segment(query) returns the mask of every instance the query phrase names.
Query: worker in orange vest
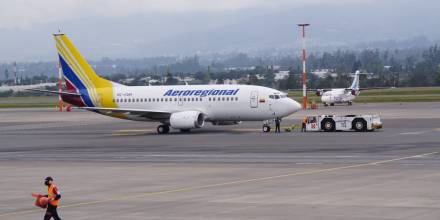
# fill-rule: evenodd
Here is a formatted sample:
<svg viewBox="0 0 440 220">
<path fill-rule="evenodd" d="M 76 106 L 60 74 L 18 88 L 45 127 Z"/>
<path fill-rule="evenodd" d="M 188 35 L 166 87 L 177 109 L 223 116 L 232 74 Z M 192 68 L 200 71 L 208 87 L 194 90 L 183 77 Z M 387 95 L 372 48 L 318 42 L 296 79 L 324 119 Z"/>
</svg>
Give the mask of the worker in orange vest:
<svg viewBox="0 0 440 220">
<path fill-rule="evenodd" d="M 54 183 L 53 182 L 53 178 L 49 176 L 45 178 L 45 182 L 44 183 L 48 188 L 48 194 L 44 196 L 47 197 L 49 200 L 46 213 L 45 212 L 44 220 L 49 220 L 52 218 L 55 220 L 61 220 L 61 219 L 58 215 L 57 211 L 57 207 L 61 197 L 61 195 L 58 189 Z"/>
<path fill-rule="evenodd" d="M 302 127 L 301 131 L 303 132 L 307 132 L 306 131 L 307 117 L 304 117 L 302 123 Z"/>
</svg>

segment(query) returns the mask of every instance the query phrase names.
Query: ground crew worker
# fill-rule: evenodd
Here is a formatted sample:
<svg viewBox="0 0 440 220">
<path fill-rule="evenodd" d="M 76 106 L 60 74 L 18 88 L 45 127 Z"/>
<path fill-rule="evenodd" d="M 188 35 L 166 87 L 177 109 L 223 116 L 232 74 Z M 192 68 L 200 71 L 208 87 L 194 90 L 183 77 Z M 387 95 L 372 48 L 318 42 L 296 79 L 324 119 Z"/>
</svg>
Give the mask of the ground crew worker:
<svg viewBox="0 0 440 220">
<path fill-rule="evenodd" d="M 307 117 L 304 117 L 302 123 L 302 127 L 301 132 L 306 132 Z"/>
<path fill-rule="evenodd" d="M 52 218 L 55 220 L 60 220 L 62 219 L 58 216 L 57 209 L 58 204 L 61 197 L 61 194 L 60 194 L 58 189 L 54 183 L 53 182 L 53 178 L 49 176 L 45 178 L 45 182 L 44 183 L 48 188 L 48 194 L 44 196 L 47 197 L 49 200 L 46 213 L 45 212 L 44 220 L 49 220 Z"/>
<path fill-rule="evenodd" d="M 280 128 L 281 118 L 279 117 L 278 116 L 275 120 L 276 129 L 275 130 L 276 133 L 280 133 Z"/>
</svg>

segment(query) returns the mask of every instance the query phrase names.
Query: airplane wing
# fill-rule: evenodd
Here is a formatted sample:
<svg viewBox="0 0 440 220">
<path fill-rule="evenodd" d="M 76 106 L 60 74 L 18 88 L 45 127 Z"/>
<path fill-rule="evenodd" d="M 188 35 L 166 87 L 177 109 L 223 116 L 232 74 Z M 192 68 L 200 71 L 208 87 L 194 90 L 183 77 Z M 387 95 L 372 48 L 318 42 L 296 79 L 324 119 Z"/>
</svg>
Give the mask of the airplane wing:
<svg viewBox="0 0 440 220">
<path fill-rule="evenodd" d="M 148 110 L 142 109 L 130 109 L 112 108 L 92 107 L 77 107 L 80 109 L 84 109 L 88 110 L 101 112 L 103 114 L 111 114 L 118 113 L 132 115 L 140 117 L 142 117 L 153 120 L 165 120 L 169 119 L 172 113 L 167 111 Z"/>
<path fill-rule="evenodd" d="M 325 88 L 327 89 L 307 89 L 307 91 L 312 92 L 314 92 L 318 90 L 325 92 L 326 91 L 332 90 L 333 89 L 329 89 Z M 288 89 L 288 91 L 303 91 L 303 89 Z"/>
<path fill-rule="evenodd" d="M 369 90 L 384 89 L 393 89 L 396 87 L 370 87 L 368 88 L 359 88 L 360 91 Z M 348 88 L 344 89 L 347 91 L 351 91 L 353 89 Z"/>
<path fill-rule="evenodd" d="M 37 92 L 48 93 L 60 95 L 69 95 L 76 96 L 80 96 L 82 95 L 78 93 L 66 92 L 62 92 L 49 90 L 37 89 L 27 89 L 25 90 Z"/>
</svg>

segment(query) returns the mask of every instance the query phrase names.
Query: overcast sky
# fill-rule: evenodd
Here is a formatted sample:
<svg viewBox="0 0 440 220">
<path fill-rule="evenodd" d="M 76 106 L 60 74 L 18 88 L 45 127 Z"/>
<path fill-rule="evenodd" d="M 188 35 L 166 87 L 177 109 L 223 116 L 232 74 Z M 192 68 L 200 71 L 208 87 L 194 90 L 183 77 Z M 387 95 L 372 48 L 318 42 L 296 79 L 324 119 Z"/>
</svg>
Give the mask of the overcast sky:
<svg viewBox="0 0 440 220">
<path fill-rule="evenodd" d="M 434 41 L 440 39 L 439 17 L 440 1 L 436 0 L 419 1 L 415 0 L 234 0 L 17 0 L 0 0 L 0 61 L 25 60 L 50 60 L 56 57 L 51 36 L 60 27 L 87 56 L 93 59 L 98 59 L 105 56 L 112 57 L 139 57 L 172 54 L 189 54 L 199 52 L 207 52 L 275 48 L 293 46 L 298 43 L 294 24 L 301 22 L 311 22 L 311 41 L 316 44 L 340 44 L 394 39 L 399 40 L 420 36 L 425 36 Z"/>
</svg>

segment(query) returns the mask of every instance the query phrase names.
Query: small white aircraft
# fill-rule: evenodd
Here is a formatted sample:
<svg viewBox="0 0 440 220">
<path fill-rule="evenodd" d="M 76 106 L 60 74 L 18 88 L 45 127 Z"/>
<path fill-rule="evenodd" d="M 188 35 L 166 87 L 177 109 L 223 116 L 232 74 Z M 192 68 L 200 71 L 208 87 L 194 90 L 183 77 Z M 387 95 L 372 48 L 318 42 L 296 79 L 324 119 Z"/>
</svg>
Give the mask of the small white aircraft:
<svg viewBox="0 0 440 220">
<path fill-rule="evenodd" d="M 347 103 L 348 105 L 352 105 L 352 101 L 360 94 L 359 79 L 360 71 L 356 71 L 354 75 L 354 78 L 352 83 L 350 87 L 348 88 L 325 89 L 318 89 L 316 90 L 316 94 L 317 96 L 321 96 L 321 100 L 325 107 L 329 105 L 334 106 L 335 103 Z"/>
<path fill-rule="evenodd" d="M 67 88 L 67 92 L 62 92 L 42 90 L 33 90 L 36 91 L 60 94 L 64 101 L 81 108 L 112 117 L 140 121 L 150 121 L 162 123 L 157 127 L 158 134 L 164 134 L 170 132 L 170 127 L 184 132 L 204 126 L 205 122 L 210 122 L 215 125 L 233 125 L 245 121 L 265 121 L 290 115 L 301 109 L 301 104 L 287 97 L 287 95 L 277 90 L 265 87 L 248 85 L 193 85 L 171 86 L 125 86 L 99 77 L 74 46 L 67 36 L 63 34 L 54 34 L 60 62 Z M 264 123 L 263 132 L 269 132 L 270 128 L 268 124 Z"/>
</svg>

